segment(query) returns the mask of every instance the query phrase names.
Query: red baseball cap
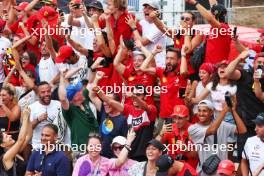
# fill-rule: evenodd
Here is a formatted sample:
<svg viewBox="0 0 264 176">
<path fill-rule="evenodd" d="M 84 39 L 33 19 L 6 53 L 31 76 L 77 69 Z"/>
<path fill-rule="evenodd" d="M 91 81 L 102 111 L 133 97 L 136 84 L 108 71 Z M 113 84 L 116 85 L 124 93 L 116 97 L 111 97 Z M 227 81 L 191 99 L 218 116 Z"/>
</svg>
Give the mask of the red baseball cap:
<svg viewBox="0 0 264 176">
<path fill-rule="evenodd" d="M 189 109 L 184 105 L 176 105 L 175 107 L 174 105 L 174 110 L 172 115 L 171 116 L 187 117 L 189 117 Z"/>
<path fill-rule="evenodd" d="M 21 2 L 18 6 L 14 6 L 15 9 L 21 11 L 25 9 L 29 4 L 29 2 Z"/>
<path fill-rule="evenodd" d="M 72 0 L 71 2 L 74 4 L 81 4 L 82 2 L 82 0 Z"/>
<path fill-rule="evenodd" d="M 264 34 L 264 28 L 262 29 L 258 29 L 258 32 L 262 34 Z"/>
<path fill-rule="evenodd" d="M 43 18 L 53 17 L 57 17 L 58 16 L 58 12 L 53 8 L 49 6 L 43 6 L 39 11 L 39 15 Z"/>
<path fill-rule="evenodd" d="M 235 170 L 235 166 L 233 162 L 229 160 L 223 160 L 219 163 L 217 173 L 220 174 L 230 175 L 231 176 Z"/>
<path fill-rule="evenodd" d="M 204 63 L 200 66 L 199 70 L 204 70 L 210 74 L 212 74 L 214 71 L 214 66 L 212 64 L 208 63 Z"/>
<path fill-rule="evenodd" d="M 55 60 L 56 63 L 62 63 L 66 60 L 65 59 L 70 57 L 71 55 L 72 57 L 73 52 L 74 52 L 72 47 L 67 45 L 62 45 L 64 46 L 61 46 L 58 52 L 58 55 Z"/>
</svg>

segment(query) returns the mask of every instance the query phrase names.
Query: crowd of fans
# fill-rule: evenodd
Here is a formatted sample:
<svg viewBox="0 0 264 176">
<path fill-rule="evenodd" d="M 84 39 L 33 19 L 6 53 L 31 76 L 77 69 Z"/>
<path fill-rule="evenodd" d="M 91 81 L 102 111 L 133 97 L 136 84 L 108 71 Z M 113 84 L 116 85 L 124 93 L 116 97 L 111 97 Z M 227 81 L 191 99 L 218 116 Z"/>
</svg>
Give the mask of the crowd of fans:
<svg viewBox="0 0 264 176">
<path fill-rule="evenodd" d="M 0 4 L 0 130 L 0 176 L 65 176 L 69 175 L 78 176 L 166 176 L 224 175 L 228 176 L 241 175 L 264 175 L 264 110 L 264 30 L 259 30 L 260 36 L 255 48 L 249 48 L 241 43 L 238 36 L 225 20 L 227 13 L 226 8 L 214 0 L 209 0 L 212 9 L 206 10 L 197 0 L 186 0 L 186 3 L 194 6 L 211 27 L 209 33 L 205 34 L 195 27 L 196 15 L 190 11 L 182 13 L 180 26 L 166 26 L 160 18 L 160 1 L 144 0 L 143 7 L 144 18 L 140 21 L 127 10 L 127 0 L 107 0 L 105 9 L 101 2 L 95 0 L 87 5 L 80 0 L 71 0 L 68 5 L 69 14 L 59 9 L 56 0 L 35 0 L 18 4 L 13 0 L 2 0 Z M 230 48 L 232 41 L 240 54 L 235 58 L 229 59 Z M 166 46 L 167 37 L 173 40 L 174 46 Z"/>
</svg>

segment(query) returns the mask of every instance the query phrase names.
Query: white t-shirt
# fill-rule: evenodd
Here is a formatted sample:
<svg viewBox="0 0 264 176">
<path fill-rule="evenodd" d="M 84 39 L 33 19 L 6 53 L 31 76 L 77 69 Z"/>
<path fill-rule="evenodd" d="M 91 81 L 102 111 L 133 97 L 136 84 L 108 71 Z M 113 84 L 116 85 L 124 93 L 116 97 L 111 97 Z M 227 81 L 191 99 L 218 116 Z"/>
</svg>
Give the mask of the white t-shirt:
<svg viewBox="0 0 264 176">
<path fill-rule="evenodd" d="M 56 64 L 59 69 L 59 70 L 63 70 L 68 69 L 68 70 L 80 67 L 81 65 L 82 69 L 80 70 L 70 78 L 70 81 L 71 83 L 81 81 L 85 79 L 88 79 L 89 74 L 90 70 L 88 67 L 88 65 L 87 60 L 85 56 L 80 56 L 79 61 L 74 64 L 64 64 L 62 63 Z"/>
<path fill-rule="evenodd" d="M 252 173 L 257 170 L 258 166 L 259 168 L 261 164 L 262 166 L 264 162 L 264 154 L 263 156 L 264 150 L 264 142 L 260 140 L 260 138 L 256 136 L 254 136 L 249 138 L 248 138 L 245 144 L 244 148 L 245 154 L 243 151 L 242 154 L 242 158 L 244 159 L 248 159 L 249 161 L 250 168 L 252 172 Z M 262 170 L 259 175 L 260 176 L 264 176 L 264 170 Z M 245 155 L 246 152 L 246 157 Z"/>
<path fill-rule="evenodd" d="M 154 23 L 150 23 L 144 19 L 140 21 L 140 25 L 142 26 L 142 37 L 146 38 L 151 41 L 151 43 L 145 46 L 151 52 L 158 43 L 163 49 L 163 51 L 155 56 L 155 59 L 157 67 L 165 67 L 166 49 L 166 35 L 159 30 Z"/>
<path fill-rule="evenodd" d="M 37 101 L 38 97 L 34 91 L 32 90 L 25 95 L 21 98 L 20 99 L 21 95 L 22 95 L 27 92 L 26 91 L 25 87 L 21 87 L 17 86 L 15 87 L 16 89 L 16 94 L 19 100 L 18 99 L 18 104 L 20 107 L 22 112 L 24 108 L 32 104 Z"/>
<path fill-rule="evenodd" d="M 76 18 L 75 19 L 75 20 L 79 20 L 81 25 L 80 26 L 80 27 L 73 26 L 72 29 L 71 35 L 71 39 L 80 44 L 85 48 L 92 50 L 93 50 L 93 48 L 94 32 L 93 28 L 88 28 L 86 24 L 83 15 L 82 17 Z"/>
<path fill-rule="evenodd" d="M 33 130 L 32 145 L 34 149 L 39 149 L 41 142 L 41 132 L 44 126 L 47 124 L 51 123 L 57 125 L 59 130 L 58 135 L 58 142 L 61 142 L 66 144 L 70 144 L 70 132 L 68 127 L 63 117 L 62 113 L 61 104 L 60 102 L 55 100 L 51 100 L 50 104 L 47 106 L 43 105 L 38 101 L 34 103 L 29 106 L 30 110 L 31 110 L 30 119 L 32 121 L 38 118 L 42 114 L 47 112 L 48 116 L 47 120 L 45 120 L 39 123 Z"/>
<path fill-rule="evenodd" d="M 235 85 L 231 86 L 230 84 L 224 85 L 219 84 L 217 85 L 215 90 L 212 90 L 213 83 L 211 82 L 207 84 L 206 88 L 210 91 L 212 100 L 212 102 L 216 111 L 222 111 L 223 107 L 223 103 L 225 102 L 225 94 L 228 90 L 230 92 L 231 96 L 235 95 L 237 91 L 237 86 Z"/>
<path fill-rule="evenodd" d="M 45 59 L 42 57 L 39 63 L 39 75 L 40 81 L 45 81 L 49 83 L 50 83 L 55 76 L 59 73 L 59 71 L 57 67 L 51 57 L 50 57 L 47 59 Z"/>
<path fill-rule="evenodd" d="M 3 82 L 5 78 L 3 66 L 3 56 L 5 55 L 6 51 L 7 48 L 11 48 L 12 46 L 12 44 L 10 40 L 9 39 L 2 36 L 0 36 L 0 83 L 2 83 Z"/>
</svg>

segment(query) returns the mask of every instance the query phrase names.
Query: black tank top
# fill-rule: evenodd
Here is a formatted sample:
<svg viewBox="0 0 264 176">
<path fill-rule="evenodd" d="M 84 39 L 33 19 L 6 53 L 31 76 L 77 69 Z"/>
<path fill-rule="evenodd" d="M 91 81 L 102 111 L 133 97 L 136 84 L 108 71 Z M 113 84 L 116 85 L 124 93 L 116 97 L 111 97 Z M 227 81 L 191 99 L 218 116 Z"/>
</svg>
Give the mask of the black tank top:
<svg viewBox="0 0 264 176">
<path fill-rule="evenodd" d="M 0 117 L 0 131 L 2 132 L 15 131 L 19 131 L 20 123 L 20 119 L 19 119 L 16 121 L 10 122 L 8 118 L 6 117 Z M 13 139 L 16 140 L 17 140 L 18 134 L 18 133 L 13 134 L 13 133 L 11 134 Z"/>
</svg>

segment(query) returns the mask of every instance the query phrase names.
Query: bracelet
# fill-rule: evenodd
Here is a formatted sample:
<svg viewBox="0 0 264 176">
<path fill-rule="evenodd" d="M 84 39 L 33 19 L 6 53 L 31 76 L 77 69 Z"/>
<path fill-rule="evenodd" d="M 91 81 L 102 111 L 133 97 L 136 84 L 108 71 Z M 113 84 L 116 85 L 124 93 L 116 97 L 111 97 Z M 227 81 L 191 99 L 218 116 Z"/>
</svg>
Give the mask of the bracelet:
<svg viewBox="0 0 264 176">
<path fill-rule="evenodd" d="M 196 7 L 199 3 L 200 2 L 197 2 L 193 5 Z"/>
<path fill-rule="evenodd" d="M 131 29 L 132 33 L 133 32 L 137 30 L 137 29 L 138 28 L 134 27 L 132 28 Z"/>
<path fill-rule="evenodd" d="M 130 152 L 132 150 L 130 146 L 126 144 L 123 146 Z"/>
</svg>

